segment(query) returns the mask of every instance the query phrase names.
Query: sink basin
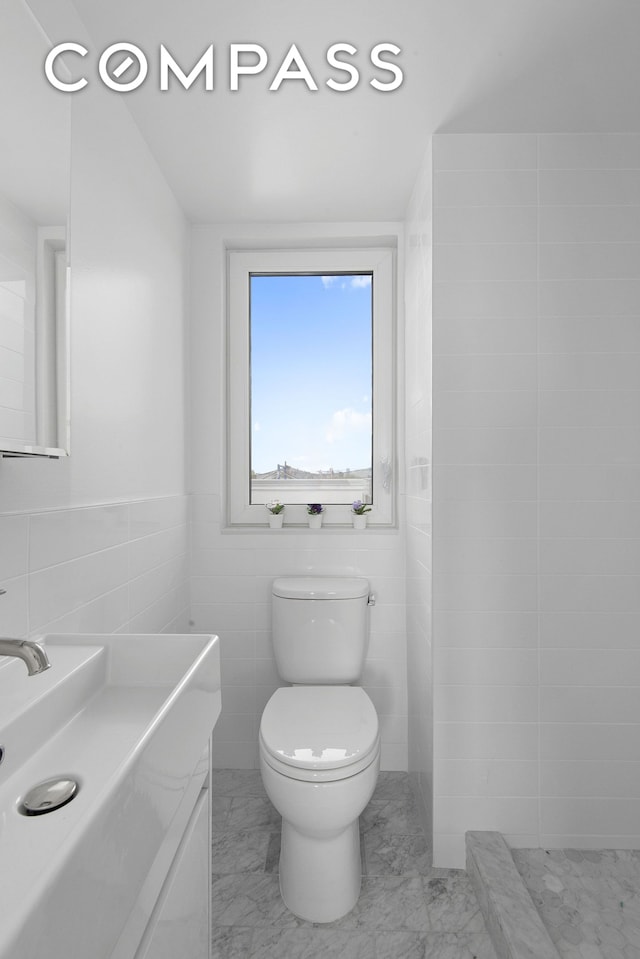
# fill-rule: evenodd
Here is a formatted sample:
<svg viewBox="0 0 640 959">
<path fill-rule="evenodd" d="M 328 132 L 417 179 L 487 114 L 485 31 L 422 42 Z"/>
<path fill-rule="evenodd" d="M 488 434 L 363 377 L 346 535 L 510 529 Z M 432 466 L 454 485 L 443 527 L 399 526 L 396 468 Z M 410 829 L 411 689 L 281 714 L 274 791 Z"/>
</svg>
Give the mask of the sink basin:
<svg viewBox="0 0 640 959">
<path fill-rule="evenodd" d="M 152 635 L 93 635 L 41 636 L 53 668 L 29 678 L 23 663 L 12 659 L 0 668 L 0 745 L 5 748 L 0 774 L 0 959 L 35 959 L 80 956 L 95 959 L 128 956 L 147 919 L 143 901 L 155 895 L 173 855 L 172 836 L 178 844 L 182 812 L 207 781 L 209 738 L 221 709 L 219 643 L 217 636 L 160 634 Z M 75 779 L 80 787 L 71 802 L 45 815 L 25 816 L 20 801 L 34 785 L 56 776 Z"/>
</svg>

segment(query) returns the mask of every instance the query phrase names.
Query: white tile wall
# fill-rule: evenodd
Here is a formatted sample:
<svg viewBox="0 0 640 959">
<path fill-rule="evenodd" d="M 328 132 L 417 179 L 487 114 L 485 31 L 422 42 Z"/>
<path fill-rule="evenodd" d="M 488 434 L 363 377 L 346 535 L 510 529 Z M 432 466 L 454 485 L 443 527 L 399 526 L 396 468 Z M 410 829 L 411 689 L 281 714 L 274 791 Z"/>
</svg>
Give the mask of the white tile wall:
<svg viewBox="0 0 640 959">
<path fill-rule="evenodd" d="M 435 857 L 437 865 L 464 865 L 463 836 L 466 829 L 500 829 L 513 844 L 637 846 L 640 841 L 636 804 L 640 787 L 640 659 L 636 648 L 640 616 L 640 256 L 640 141 L 637 135 L 593 136 L 556 135 L 514 136 L 459 135 L 434 137 L 434 447 Z"/>
<path fill-rule="evenodd" d="M 410 780 L 427 835 L 432 831 L 433 752 L 431 610 L 432 539 L 431 534 L 432 458 L 431 385 L 431 315 L 432 187 L 431 150 L 430 146 L 412 194 L 406 217 L 405 311 L 406 364 L 404 374 L 406 450 L 405 462 L 406 486 L 404 499 L 407 534 L 407 686 L 409 721 L 409 764 Z M 459 331 L 451 329 L 448 335 L 454 340 L 464 339 Z"/>
<path fill-rule="evenodd" d="M 188 623 L 187 561 L 189 528 L 186 492 L 184 339 L 185 335 L 185 253 L 187 233 L 183 214 L 124 103 L 93 84 L 73 106 L 70 238 L 73 264 L 71 292 L 71 456 L 62 460 L 0 459 L 0 585 L 8 591 L 0 600 L 0 633 L 24 637 L 47 631 L 187 631 Z M 92 46 L 72 4 L 34 1 L 30 5 L 50 35 L 67 35 Z"/>
<path fill-rule="evenodd" d="M 8 591 L 0 599 L 0 633 L 22 638 L 49 632 L 184 632 L 188 630 L 188 503 L 186 495 L 113 505 L 8 515 L 0 515 L 0 586 Z M 145 516 L 144 529 L 137 519 L 142 511 Z"/>
<path fill-rule="evenodd" d="M 253 531 L 229 531 L 224 528 L 223 512 L 224 490 L 225 380 L 224 239 L 271 243 L 278 234 L 287 241 L 324 234 L 330 237 L 356 235 L 368 228 L 373 236 L 398 234 L 398 225 L 317 225 L 196 227 L 192 236 L 191 410 L 193 506 L 193 543 L 191 593 L 193 629 L 221 635 L 223 698 L 223 713 L 214 735 L 214 761 L 219 767 L 254 768 L 258 766 L 258 726 L 263 707 L 280 683 L 273 658 L 270 630 L 271 604 L 271 581 L 279 575 L 355 575 L 367 577 L 377 600 L 370 617 L 370 645 L 363 682 L 378 711 L 382 733 L 382 769 L 407 769 L 407 711 L 404 532 L 399 529 L 385 532 L 323 529 L 318 533 L 302 530 L 271 531 L 266 527 Z"/>
</svg>

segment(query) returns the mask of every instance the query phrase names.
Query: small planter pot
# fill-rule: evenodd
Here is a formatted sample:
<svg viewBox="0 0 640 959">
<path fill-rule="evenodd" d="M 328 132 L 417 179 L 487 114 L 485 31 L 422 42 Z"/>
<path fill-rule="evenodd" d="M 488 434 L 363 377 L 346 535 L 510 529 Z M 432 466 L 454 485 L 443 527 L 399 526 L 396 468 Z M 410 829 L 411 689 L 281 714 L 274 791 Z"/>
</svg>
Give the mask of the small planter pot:
<svg viewBox="0 0 640 959">
<path fill-rule="evenodd" d="M 277 514 L 270 514 L 269 519 L 269 527 L 272 529 L 280 529 L 283 527 L 284 515 L 285 513 L 281 512 Z"/>
<path fill-rule="evenodd" d="M 357 514 L 355 512 L 352 516 L 353 529 L 365 529 L 367 525 L 367 514 Z"/>
<path fill-rule="evenodd" d="M 324 513 L 320 513 L 316 514 L 308 514 L 308 522 L 309 528 L 314 529 L 319 529 L 322 527 L 323 517 Z"/>
</svg>

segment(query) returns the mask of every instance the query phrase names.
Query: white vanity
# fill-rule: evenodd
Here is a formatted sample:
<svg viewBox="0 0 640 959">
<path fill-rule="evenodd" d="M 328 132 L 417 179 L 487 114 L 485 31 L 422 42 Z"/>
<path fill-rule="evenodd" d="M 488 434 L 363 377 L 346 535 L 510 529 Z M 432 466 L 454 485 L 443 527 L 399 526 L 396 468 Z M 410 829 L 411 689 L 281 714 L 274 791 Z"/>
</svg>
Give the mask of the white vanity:
<svg viewBox="0 0 640 959">
<path fill-rule="evenodd" d="M 51 635 L 42 638 L 52 668 L 29 677 L 24 663 L 14 659 L 0 667 L 0 851 L 0 959 L 67 959 L 70 955 L 103 959 L 173 959 L 177 956 L 208 959 L 210 884 L 210 737 L 221 710 L 219 640 L 216 636 L 159 634 L 155 635 Z M 25 815 L 24 800 L 33 786 L 56 777 L 77 782 L 77 792 L 65 805 L 36 815 Z"/>
</svg>

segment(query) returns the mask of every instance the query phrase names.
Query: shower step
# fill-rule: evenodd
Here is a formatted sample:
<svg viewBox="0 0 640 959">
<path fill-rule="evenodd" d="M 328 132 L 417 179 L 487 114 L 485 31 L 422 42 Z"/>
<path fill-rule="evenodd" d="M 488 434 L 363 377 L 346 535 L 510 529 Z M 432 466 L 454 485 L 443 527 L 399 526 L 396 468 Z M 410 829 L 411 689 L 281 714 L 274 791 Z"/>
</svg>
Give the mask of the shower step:
<svg viewBox="0 0 640 959">
<path fill-rule="evenodd" d="M 466 869 L 474 889 L 497 955 L 499 959 L 559 959 L 559 954 L 548 933 L 514 862 L 509 848 L 500 833 L 488 831 L 466 832 Z"/>
</svg>

